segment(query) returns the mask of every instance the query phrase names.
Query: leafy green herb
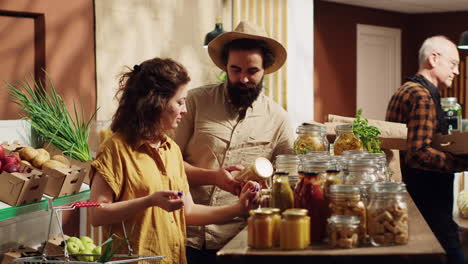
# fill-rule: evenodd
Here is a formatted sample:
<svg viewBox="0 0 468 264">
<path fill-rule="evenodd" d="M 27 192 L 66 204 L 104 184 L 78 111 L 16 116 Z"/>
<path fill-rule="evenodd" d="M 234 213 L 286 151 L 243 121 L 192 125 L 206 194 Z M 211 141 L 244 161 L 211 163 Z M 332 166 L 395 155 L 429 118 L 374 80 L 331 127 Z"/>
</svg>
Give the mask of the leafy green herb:
<svg viewBox="0 0 468 264">
<path fill-rule="evenodd" d="M 377 127 L 368 124 L 368 118 L 361 118 L 362 113 L 362 109 L 358 109 L 355 120 L 352 125 L 353 131 L 354 134 L 359 137 L 362 142 L 364 147 L 368 152 L 373 153 L 381 153 L 383 152 L 380 147 L 381 143 L 379 136 L 381 133 Z"/>
<path fill-rule="evenodd" d="M 74 115 L 74 119 L 70 114 L 63 99 L 56 91 L 52 82 L 48 76 L 48 86 L 40 82 L 34 81 L 32 76 L 30 76 L 31 82 L 27 78 L 19 83 L 18 87 L 6 82 L 9 89 L 10 100 L 19 106 L 24 112 L 21 118 L 29 120 L 32 126 L 38 133 L 42 140 L 46 141 L 58 148 L 66 155 L 80 161 L 84 162 L 92 159 L 89 149 L 88 143 L 88 139 L 90 124 L 97 110 L 93 113 L 89 119 L 86 119 L 83 109 L 83 105 L 81 105 L 81 111 L 78 112 L 75 104 L 73 105 Z"/>
</svg>

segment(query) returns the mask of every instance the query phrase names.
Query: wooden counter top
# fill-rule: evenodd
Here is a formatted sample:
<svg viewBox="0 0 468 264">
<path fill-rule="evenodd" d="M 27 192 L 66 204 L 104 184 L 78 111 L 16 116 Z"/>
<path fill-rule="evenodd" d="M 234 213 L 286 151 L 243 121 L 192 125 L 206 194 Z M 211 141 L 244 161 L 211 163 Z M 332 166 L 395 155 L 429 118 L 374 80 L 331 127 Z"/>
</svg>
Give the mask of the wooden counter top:
<svg viewBox="0 0 468 264">
<path fill-rule="evenodd" d="M 266 250 L 260 250 L 250 249 L 247 245 L 247 228 L 244 229 L 227 244 L 217 253 L 218 263 L 260 263 L 264 264 L 279 263 L 297 263 L 297 261 L 308 263 L 313 260 L 316 263 L 371 263 L 375 264 L 394 263 L 443 263 L 445 260 L 445 252 L 430 229 L 409 195 L 408 194 L 409 224 L 410 239 L 407 245 L 383 247 L 363 247 L 352 249 L 331 249 L 324 245 L 311 246 L 304 250 L 284 251 L 277 248 Z"/>
</svg>

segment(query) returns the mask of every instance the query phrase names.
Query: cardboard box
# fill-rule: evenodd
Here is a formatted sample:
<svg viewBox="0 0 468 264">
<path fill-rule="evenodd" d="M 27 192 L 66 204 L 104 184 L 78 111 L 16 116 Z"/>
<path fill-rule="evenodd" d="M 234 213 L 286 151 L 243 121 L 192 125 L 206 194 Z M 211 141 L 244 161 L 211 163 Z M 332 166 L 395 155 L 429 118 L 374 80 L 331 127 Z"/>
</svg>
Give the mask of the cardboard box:
<svg viewBox="0 0 468 264">
<path fill-rule="evenodd" d="M 4 171 L 0 174 L 0 201 L 12 206 L 16 206 L 41 200 L 47 183 L 48 177 L 40 171 L 36 170 L 31 170 L 25 173 L 21 173 L 17 172 L 11 173 Z"/>
<path fill-rule="evenodd" d="M 27 248 L 13 249 L 12 249 L 5 253 L 2 260 L 1 264 L 18 264 L 18 262 L 14 262 L 13 260 L 17 258 L 21 257 L 22 253 L 28 253 L 29 256 L 31 254 L 29 253 L 40 254 L 35 249 L 26 247 Z"/>
<path fill-rule="evenodd" d="M 64 248 L 61 246 L 64 239 L 63 239 L 61 235 L 60 235 L 56 237 L 55 236 L 51 236 L 49 240 L 47 242 L 46 255 L 48 256 L 52 256 L 63 255 L 64 253 Z M 39 249 L 39 251 L 43 252 L 42 251 L 43 246 L 42 245 Z M 70 237 L 66 235 L 65 236 L 65 240 L 66 240 Z"/>
<path fill-rule="evenodd" d="M 71 164 L 77 167 L 84 169 L 84 179 L 85 180 L 81 181 L 87 184 L 90 184 L 90 179 L 89 174 L 91 166 L 92 161 L 82 162 L 71 158 L 63 154 L 63 152 L 58 149 L 54 146 L 53 145 L 46 142 L 44 145 L 44 149 L 45 149 L 49 152 L 51 156 L 56 155 L 62 155 L 68 158 Z"/>
<path fill-rule="evenodd" d="M 17 141 L 12 142 L 14 143 L 9 143 L 5 141 L 5 142 L 2 143 L 3 149 L 4 147 L 5 153 L 6 155 L 10 155 L 14 152 L 16 152 L 22 148 L 27 147 L 27 145 L 21 144 Z"/>
<path fill-rule="evenodd" d="M 85 176 L 85 169 L 72 165 L 71 168 L 57 168 L 53 169 L 49 168 L 45 168 L 41 171 L 49 177 L 44 193 L 53 197 L 57 197 L 69 195 L 74 194 L 79 192 Z"/>
<path fill-rule="evenodd" d="M 452 131 L 452 135 L 446 135 L 436 134 L 433 139 L 432 146 L 437 149 L 442 151 L 449 152 L 456 155 L 468 155 L 468 132 Z"/>
</svg>

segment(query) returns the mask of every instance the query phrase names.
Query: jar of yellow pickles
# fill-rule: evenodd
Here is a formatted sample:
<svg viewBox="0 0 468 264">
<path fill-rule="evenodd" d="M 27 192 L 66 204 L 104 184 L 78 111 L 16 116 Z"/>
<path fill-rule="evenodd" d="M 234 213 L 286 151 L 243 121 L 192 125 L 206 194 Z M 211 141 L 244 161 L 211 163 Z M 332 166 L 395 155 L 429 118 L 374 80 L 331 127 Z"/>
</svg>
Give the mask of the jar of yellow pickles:
<svg viewBox="0 0 468 264">
<path fill-rule="evenodd" d="M 294 206 L 294 194 L 292 189 L 289 183 L 288 174 L 287 172 L 275 172 L 272 189 L 272 194 L 271 207 L 275 208 L 279 208 L 281 212 Z"/>
<path fill-rule="evenodd" d="M 352 124 L 345 124 L 341 125 L 337 125 L 336 128 L 336 138 L 333 145 L 334 149 L 334 155 L 341 155 L 343 151 L 348 150 L 361 150 L 363 149 L 363 145 L 360 139 L 353 133 Z"/>
<path fill-rule="evenodd" d="M 248 246 L 253 248 L 260 249 L 265 249 L 272 248 L 274 243 L 274 228 L 273 211 L 269 208 L 260 208 L 249 212 L 250 216 L 248 220 Z"/>
<path fill-rule="evenodd" d="M 283 212 L 283 217 L 281 222 L 280 241 L 280 248 L 284 250 L 296 250 L 305 249 L 309 245 L 310 241 L 310 219 L 307 215 L 307 210 L 303 209 L 290 209 Z"/>
</svg>

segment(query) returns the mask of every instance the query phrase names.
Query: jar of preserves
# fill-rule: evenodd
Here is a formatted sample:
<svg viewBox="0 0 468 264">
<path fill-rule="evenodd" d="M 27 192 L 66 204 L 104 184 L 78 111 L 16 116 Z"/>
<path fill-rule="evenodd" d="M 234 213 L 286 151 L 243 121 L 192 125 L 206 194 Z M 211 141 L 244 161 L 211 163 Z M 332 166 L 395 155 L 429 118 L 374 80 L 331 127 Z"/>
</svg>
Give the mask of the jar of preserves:
<svg viewBox="0 0 468 264">
<path fill-rule="evenodd" d="M 361 190 L 359 185 L 343 185 L 340 184 L 336 185 L 332 185 L 330 188 L 330 192 L 329 199 L 330 201 L 329 205 L 331 216 L 336 215 L 342 215 L 355 216 L 360 220 L 359 229 L 359 236 L 361 243 L 365 242 L 367 230 L 367 226 L 366 207 L 364 202 L 361 197 Z"/>
<path fill-rule="evenodd" d="M 305 154 L 311 151 L 327 151 L 329 146 L 328 140 L 326 136 L 326 127 L 321 125 L 311 124 L 303 124 L 298 127 L 296 131 L 297 137 L 294 143 L 294 154 Z"/>
<path fill-rule="evenodd" d="M 404 184 L 393 182 L 380 182 L 378 183 L 374 183 L 370 189 L 370 200 L 367 208 L 368 218 L 368 233 L 371 244 L 375 246 L 383 246 L 407 244 L 409 239 L 408 218 L 408 209 L 406 199 L 406 189 Z"/>
<path fill-rule="evenodd" d="M 248 246 L 253 248 L 260 249 L 267 249 L 273 247 L 274 237 L 274 230 L 273 213 L 271 209 L 263 208 L 258 209 L 249 211 L 250 216 L 248 220 Z"/>
<path fill-rule="evenodd" d="M 289 183 L 288 174 L 287 172 L 276 172 L 273 179 L 272 194 L 271 207 L 275 208 L 279 208 L 282 213 L 285 210 L 293 207 L 294 203 L 294 194 L 292 189 Z"/>
<path fill-rule="evenodd" d="M 328 211 L 328 205 L 324 193 L 324 186 L 326 175 L 326 167 L 324 167 L 322 171 L 316 171 L 321 168 L 317 162 L 308 162 L 303 164 L 299 182 L 294 192 L 295 206 L 293 207 L 307 209 L 311 220 L 311 233 L 310 235 L 312 244 L 313 243 L 321 242 L 325 236 L 326 222 Z"/>
<path fill-rule="evenodd" d="M 298 209 L 290 209 L 283 212 L 283 216 L 281 224 L 280 239 L 280 248 L 284 250 L 296 250 L 305 249 L 308 245 L 308 241 L 310 241 L 309 233 L 307 229 L 309 220 L 307 218 L 307 211 Z"/>
<path fill-rule="evenodd" d="M 280 172 L 288 172 L 288 178 L 292 189 L 294 189 L 299 177 L 298 170 L 300 162 L 300 159 L 298 155 L 290 154 L 285 154 L 281 155 L 277 155 L 276 157 L 275 164 L 275 171 Z"/>
<path fill-rule="evenodd" d="M 329 218 L 327 228 L 328 240 L 328 244 L 333 248 L 346 248 L 346 249 L 358 247 L 359 243 L 359 234 L 358 230 L 360 221 L 356 216 L 340 215 L 334 215 Z"/>
<path fill-rule="evenodd" d="M 363 145 L 360 139 L 353 133 L 352 124 L 345 124 L 341 125 L 337 125 L 336 128 L 336 138 L 334 142 L 334 155 L 341 155 L 343 151 L 348 150 L 363 150 Z"/>
</svg>

